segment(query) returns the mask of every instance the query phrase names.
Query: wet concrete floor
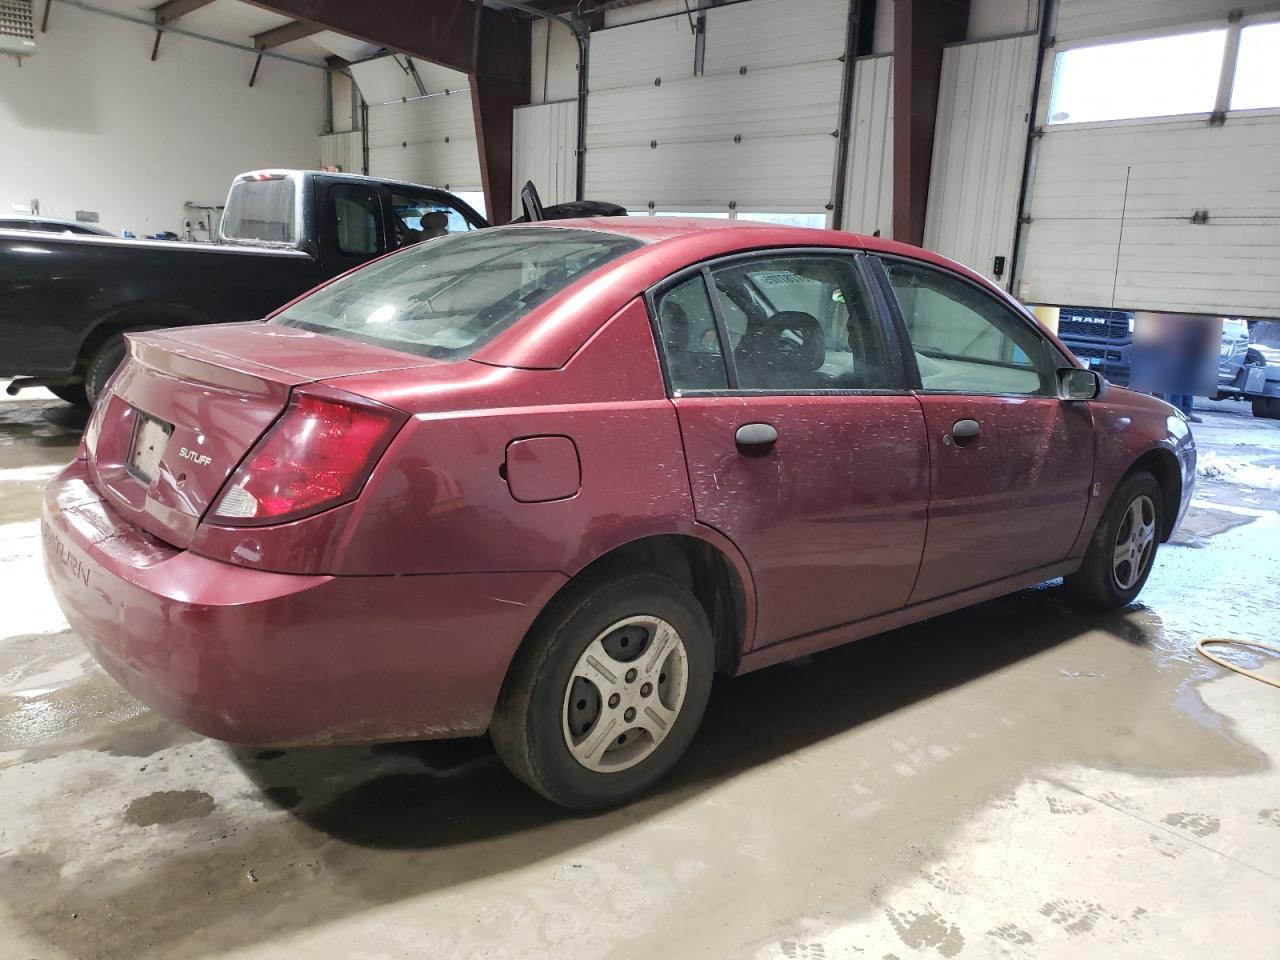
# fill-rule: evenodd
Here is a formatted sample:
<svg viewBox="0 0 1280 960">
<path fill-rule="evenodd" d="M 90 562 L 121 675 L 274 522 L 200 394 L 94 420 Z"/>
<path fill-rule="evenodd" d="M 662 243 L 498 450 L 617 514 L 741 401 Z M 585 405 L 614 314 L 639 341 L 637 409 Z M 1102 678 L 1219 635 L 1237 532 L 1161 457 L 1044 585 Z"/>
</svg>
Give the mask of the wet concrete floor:
<svg viewBox="0 0 1280 960">
<path fill-rule="evenodd" d="M 1215 405 L 1195 434 L 1211 464 L 1182 533 L 1161 552 L 1141 604 L 1109 617 L 1072 611 L 1052 584 L 717 686 L 702 730 L 674 775 L 644 801 L 605 815 L 573 816 L 546 804 L 506 774 L 485 740 L 297 750 L 237 749 L 184 732 L 132 701 L 80 649 L 43 583 L 37 522 L 40 485 L 73 454 L 82 418 L 52 399 L 0 403 L 0 960 L 139 957 L 644 958 L 1180 957 L 1275 957 L 1280 934 L 1280 691 L 1202 661 L 1193 644 L 1204 635 L 1276 640 L 1280 628 L 1280 422 L 1253 421 L 1241 405 Z"/>
</svg>

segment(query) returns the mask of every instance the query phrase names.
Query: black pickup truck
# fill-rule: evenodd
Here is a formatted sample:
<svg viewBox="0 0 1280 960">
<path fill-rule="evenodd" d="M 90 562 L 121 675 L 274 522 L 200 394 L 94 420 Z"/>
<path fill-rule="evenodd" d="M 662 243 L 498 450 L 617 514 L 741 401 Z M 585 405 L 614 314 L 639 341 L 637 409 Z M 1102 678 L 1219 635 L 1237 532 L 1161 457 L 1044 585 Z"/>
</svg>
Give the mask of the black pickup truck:
<svg viewBox="0 0 1280 960">
<path fill-rule="evenodd" d="M 44 386 L 69 403 L 91 404 L 123 357 L 125 332 L 165 327 L 259 319 L 322 282 L 395 248 L 446 234 L 488 227 L 486 220 L 464 202 L 443 190 L 374 178 L 307 171 L 267 170 L 241 174 L 231 186 L 217 244 L 52 235 L 0 229 L 0 379 L 15 378 L 9 392 L 28 386 Z M 541 209 L 532 190 L 537 218 L 626 213 L 615 205 L 586 201 Z"/>
</svg>

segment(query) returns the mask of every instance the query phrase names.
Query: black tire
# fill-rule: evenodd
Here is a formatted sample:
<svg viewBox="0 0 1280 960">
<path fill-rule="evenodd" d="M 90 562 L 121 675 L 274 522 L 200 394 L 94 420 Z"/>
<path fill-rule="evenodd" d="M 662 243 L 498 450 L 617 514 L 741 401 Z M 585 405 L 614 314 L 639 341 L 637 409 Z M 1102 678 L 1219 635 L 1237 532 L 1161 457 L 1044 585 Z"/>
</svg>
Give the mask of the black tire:
<svg viewBox="0 0 1280 960">
<path fill-rule="evenodd" d="M 1244 362 L 1245 366 L 1266 366 L 1266 359 L 1264 354 L 1253 348 L 1248 348 Z"/>
<path fill-rule="evenodd" d="M 1280 398 L 1260 397 L 1254 397 L 1251 401 L 1252 414 L 1255 418 L 1264 419 L 1280 419 Z"/>
<path fill-rule="evenodd" d="M 1064 579 L 1068 595 L 1080 606 L 1102 611 L 1110 611 L 1122 608 L 1133 602 L 1140 592 L 1153 567 L 1163 528 L 1164 518 L 1163 494 L 1155 478 L 1144 470 L 1129 475 L 1119 484 L 1096 529 L 1079 570 Z M 1142 554 L 1137 578 L 1126 584 L 1119 581 L 1114 558 L 1130 507 L 1144 497 L 1149 503 L 1154 531 L 1149 551 Z"/>
<path fill-rule="evenodd" d="M 122 334 L 116 333 L 110 335 L 103 343 L 99 345 L 89 359 L 85 369 L 83 387 L 88 404 L 92 406 L 105 388 L 111 376 L 125 357 L 126 347 Z"/>
<path fill-rule="evenodd" d="M 646 791 L 675 764 L 691 741 L 705 710 L 714 671 L 714 644 L 705 614 L 690 592 L 666 577 L 645 572 L 588 582 L 555 603 L 540 620 L 518 654 L 503 689 L 489 733 L 498 753 L 512 773 L 546 798 L 571 809 L 588 810 L 626 803 Z M 573 700 L 568 695 L 571 688 L 579 660 L 595 640 L 615 637 L 611 630 L 629 617 L 659 617 L 674 628 L 686 654 L 687 669 L 683 700 L 664 738 L 632 766 L 607 772 L 590 769 L 573 756 L 568 742 Z M 654 634 L 649 633 L 633 659 L 640 665 Z M 605 704 L 596 702 L 597 719 L 605 718 Z M 610 739 L 605 756 L 619 744 Z"/>
<path fill-rule="evenodd" d="M 70 385 L 48 386 L 49 391 L 65 402 L 81 408 L 88 409 L 91 405 L 89 401 L 83 384 L 74 384 Z"/>
</svg>

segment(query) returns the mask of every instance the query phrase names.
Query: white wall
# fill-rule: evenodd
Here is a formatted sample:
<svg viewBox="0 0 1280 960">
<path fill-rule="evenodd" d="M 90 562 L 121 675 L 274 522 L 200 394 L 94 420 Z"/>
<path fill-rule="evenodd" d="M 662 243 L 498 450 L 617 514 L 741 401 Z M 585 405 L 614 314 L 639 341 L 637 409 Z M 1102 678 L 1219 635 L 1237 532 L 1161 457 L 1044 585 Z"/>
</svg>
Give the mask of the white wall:
<svg viewBox="0 0 1280 960">
<path fill-rule="evenodd" d="M 264 58 L 254 89 L 248 86 L 254 55 L 173 34 L 164 35 L 156 63 L 149 60 L 155 33 L 144 26 L 126 23 L 63 4 L 53 6 L 49 32 L 38 37 L 39 50 L 19 67 L 10 57 L 0 59 L 0 212 L 9 213 L 12 204 L 38 199 L 42 215 L 73 217 L 77 209 L 100 212 L 102 225 L 116 232 L 126 228 L 139 235 L 165 230 L 183 234 L 184 200 L 213 206 L 224 202 L 232 177 L 243 170 L 266 167 L 314 167 L 318 161 L 318 140 L 324 118 L 322 73 L 318 69 Z"/>
</svg>

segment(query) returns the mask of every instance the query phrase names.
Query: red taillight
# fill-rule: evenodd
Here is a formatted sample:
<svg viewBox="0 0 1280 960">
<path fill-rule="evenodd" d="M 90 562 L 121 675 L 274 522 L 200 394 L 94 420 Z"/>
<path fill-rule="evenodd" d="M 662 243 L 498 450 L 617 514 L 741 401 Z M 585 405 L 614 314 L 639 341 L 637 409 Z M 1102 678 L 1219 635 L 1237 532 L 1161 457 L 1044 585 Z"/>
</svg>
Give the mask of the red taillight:
<svg viewBox="0 0 1280 960">
<path fill-rule="evenodd" d="M 277 523 L 319 511 L 356 498 L 376 462 L 404 418 L 392 410 L 350 404 L 306 394 L 295 394 L 287 410 L 234 473 L 215 505 L 210 520 L 231 525 Z"/>
</svg>

